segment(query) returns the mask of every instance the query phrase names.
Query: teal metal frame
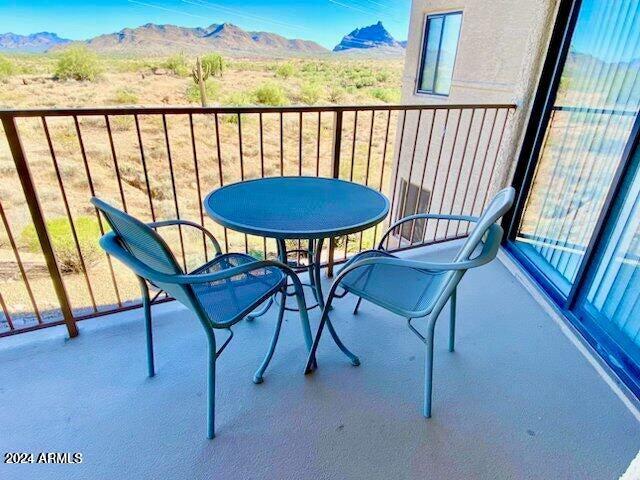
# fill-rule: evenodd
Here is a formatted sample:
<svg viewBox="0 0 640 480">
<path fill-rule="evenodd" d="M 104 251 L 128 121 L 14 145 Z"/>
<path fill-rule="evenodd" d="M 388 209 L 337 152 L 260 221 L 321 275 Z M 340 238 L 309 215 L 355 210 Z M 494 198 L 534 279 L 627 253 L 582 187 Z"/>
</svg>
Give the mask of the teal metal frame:
<svg viewBox="0 0 640 480">
<path fill-rule="evenodd" d="M 455 345 L 457 286 L 467 270 L 487 264 L 496 257 L 503 234 L 503 229 L 497 222 L 512 206 L 516 191 L 511 187 L 500 190 L 480 217 L 457 215 L 431 214 L 419 214 L 407 216 L 392 224 L 382 238 L 377 249 L 361 252 L 344 265 L 331 286 L 305 370 L 307 374 L 317 368 L 316 351 L 325 325 L 337 339 L 337 336 L 329 319 L 329 313 L 334 297 L 340 298 L 349 293 L 359 297 L 353 314 L 356 314 L 362 298 L 401 316 L 406 318 L 411 331 L 417 335 L 425 345 L 424 395 L 423 414 L 427 418 L 431 417 L 433 368 L 433 340 L 436 321 L 446 303 L 450 302 L 449 341 L 449 351 L 453 353 Z M 410 221 L 431 219 L 472 222 L 476 224 L 452 262 L 443 263 L 413 260 L 398 258 L 384 251 L 383 246 L 384 240 L 399 226 Z M 406 273 L 415 272 L 429 276 L 446 275 L 436 291 L 431 293 L 431 301 L 423 308 L 403 308 L 379 297 L 367 289 L 373 269 L 383 267 L 396 267 L 394 282 L 409 282 L 398 271 Z M 347 283 L 348 276 L 358 270 L 364 270 L 358 278 L 368 275 L 363 287 L 355 288 Z M 428 317 L 425 334 L 420 333 L 411 323 L 414 319 Z M 357 357 L 349 352 L 347 355 L 355 366 L 359 364 Z M 345 293 L 337 294 L 338 287 L 343 289 Z M 481 245 L 481 251 L 475 257 L 474 255 Z M 418 306 L 420 298 L 413 303 Z"/>
<path fill-rule="evenodd" d="M 107 253 L 122 262 L 132 270 L 138 278 L 141 290 L 145 320 L 148 374 L 150 378 L 155 375 L 151 310 L 151 301 L 149 293 L 149 284 L 168 293 L 194 313 L 203 327 L 208 341 L 208 369 L 207 438 L 215 437 L 215 404 L 216 362 L 234 335 L 230 329 L 275 294 L 281 293 L 282 298 L 279 308 L 277 323 L 266 356 L 253 377 L 254 384 L 262 383 L 264 373 L 275 351 L 286 306 L 287 288 L 293 286 L 293 294 L 296 298 L 306 347 L 309 351 L 313 341 L 301 282 L 292 268 L 282 262 L 271 260 L 257 260 L 244 254 L 223 254 L 215 237 L 201 225 L 183 220 L 171 220 L 146 224 L 95 197 L 90 201 L 105 217 L 113 231 L 104 235 L 100 240 L 100 244 Z M 278 270 L 282 275 L 282 280 L 232 318 L 218 321 L 209 314 L 194 291 L 193 286 L 213 282 L 228 281 L 234 277 L 269 268 Z M 185 226 L 200 229 L 214 246 L 215 258 L 191 273 L 183 273 L 166 243 L 154 230 L 168 226 Z M 247 263 L 212 273 L 196 273 L 214 263 L 232 255 L 246 257 Z M 133 253 L 140 244 L 155 257 L 164 271 L 152 267 Z M 230 334 L 217 349 L 215 330 L 226 329 Z M 120 228 L 124 221 L 129 231 Z"/>
</svg>

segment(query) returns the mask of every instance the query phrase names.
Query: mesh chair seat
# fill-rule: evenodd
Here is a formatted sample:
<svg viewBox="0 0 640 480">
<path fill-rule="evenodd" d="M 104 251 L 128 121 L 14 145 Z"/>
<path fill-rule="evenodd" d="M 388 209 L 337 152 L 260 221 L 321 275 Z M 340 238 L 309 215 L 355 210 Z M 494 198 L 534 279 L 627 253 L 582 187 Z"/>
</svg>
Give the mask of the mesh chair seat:
<svg viewBox="0 0 640 480">
<path fill-rule="evenodd" d="M 286 280 L 286 276 L 280 269 L 273 267 L 268 267 L 237 275 L 223 280 L 192 285 L 192 289 L 201 305 L 210 318 L 218 323 L 223 323 L 250 312 L 260 299 L 265 299 L 277 290 Z M 256 262 L 256 259 L 248 255 L 232 253 L 219 256 L 192 272 L 192 274 L 199 274 L 214 273 L 249 263 Z"/>
<path fill-rule="evenodd" d="M 375 264 L 358 268 L 348 274 L 342 279 L 340 286 L 351 293 L 389 310 L 399 313 L 431 309 L 449 277 L 448 272 L 436 273 L 418 269 L 391 265 Z M 374 257 L 395 257 L 387 252 L 376 250 L 359 253 L 345 264 L 345 268 L 357 261 Z"/>
</svg>

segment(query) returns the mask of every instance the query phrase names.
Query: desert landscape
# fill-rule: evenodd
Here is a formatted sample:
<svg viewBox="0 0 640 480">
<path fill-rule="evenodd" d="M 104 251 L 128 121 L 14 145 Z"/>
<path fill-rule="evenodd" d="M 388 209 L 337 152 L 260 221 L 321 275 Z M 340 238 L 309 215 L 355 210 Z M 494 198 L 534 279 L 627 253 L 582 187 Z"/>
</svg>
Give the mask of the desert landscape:
<svg viewBox="0 0 640 480">
<path fill-rule="evenodd" d="M 77 130 L 72 117 L 19 119 L 18 125 L 75 315 L 91 314 L 136 301 L 139 295 L 136 279 L 116 262 L 109 262 L 96 245 L 102 227 L 88 201 L 92 191 L 148 221 L 179 217 L 201 221 L 201 197 L 221 184 L 264 175 L 293 174 L 330 175 L 333 113 L 221 115 L 169 115 L 164 119 L 170 144 L 168 149 L 161 115 L 112 115 L 106 120 L 104 116 L 77 117 L 87 163 L 85 168 Z M 192 77 L 199 57 L 210 75 L 204 83 L 207 106 L 357 105 L 399 103 L 403 59 L 398 55 L 373 58 L 343 55 L 284 55 L 274 58 L 176 52 L 146 56 L 117 53 L 97 53 L 83 45 L 72 45 L 45 53 L 0 54 L 0 108 L 50 108 L 104 106 L 127 107 L 142 106 L 201 105 L 203 101 L 197 80 Z M 59 307 L 31 221 L 4 136 L 0 134 L 0 170 L 5 180 L 0 188 L 0 202 L 5 220 L 0 235 L 0 267 L 2 275 L 2 298 L 16 328 L 59 319 Z M 342 176 L 388 188 L 397 115 L 381 111 L 374 114 L 362 112 L 357 120 L 354 148 L 343 148 Z M 229 250 L 246 251 L 257 257 L 274 256 L 276 244 L 222 230 L 204 216 L 205 223 Z M 206 258 L 201 237 L 172 230 L 165 232 L 170 244 L 179 246 L 183 234 L 184 251 L 175 252 L 189 270 Z M 373 245 L 375 231 L 340 242 L 338 256 Z M 354 112 L 344 113 L 343 142 L 352 142 L 356 119 Z M 190 120 L 193 126 L 199 172 L 195 178 Z M 66 198 L 79 243 L 75 246 L 64 200 Z M 171 156 L 173 172 L 168 170 L 168 150 Z M 28 286 L 17 263 L 22 263 Z M 240 154 L 238 132 L 243 136 Z M 138 132 L 142 141 L 143 166 Z M 109 134 L 115 147 L 111 150 Z"/>
</svg>

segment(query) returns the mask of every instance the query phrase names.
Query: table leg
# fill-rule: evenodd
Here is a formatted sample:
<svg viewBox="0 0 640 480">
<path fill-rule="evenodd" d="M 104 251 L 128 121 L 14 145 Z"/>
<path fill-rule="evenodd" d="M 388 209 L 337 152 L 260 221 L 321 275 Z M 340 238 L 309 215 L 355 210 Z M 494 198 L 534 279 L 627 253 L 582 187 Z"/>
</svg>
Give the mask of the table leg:
<svg viewBox="0 0 640 480">
<path fill-rule="evenodd" d="M 312 269 L 310 269 L 310 274 L 311 282 L 314 287 L 314 292 L 320 309 L 323 309 L 325 304 L 322 290 L 321 279 L 321 259 L 322 247 L 324 239 L 321 238 L 317 240 L 315 247 L 315 251 L 313 256 L 313 260 L 309 259 L 310 265 L 312 264 Z"/>
</svg>

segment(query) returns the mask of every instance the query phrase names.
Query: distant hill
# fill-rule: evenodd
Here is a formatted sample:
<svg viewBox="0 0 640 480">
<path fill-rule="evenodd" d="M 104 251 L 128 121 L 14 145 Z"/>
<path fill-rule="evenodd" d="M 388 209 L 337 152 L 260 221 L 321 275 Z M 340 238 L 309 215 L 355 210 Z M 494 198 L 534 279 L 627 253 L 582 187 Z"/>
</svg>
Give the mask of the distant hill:
<svg viewBox="0 0 640 480">
<path fill-rule="evenodd" d="M 328 50 L 315 42 L 301 39 L 288 39 L 275 33 L 256 31 L 246 31 L 230 23 L 213 24 L 205 28 L 191 28 L 172 25 L 160 25 L 149 23 L 136 28 L 127 28 L 115 33 L 101 35 L 85 41 L 76 43 L 84 44 L 90 49 L 99 53 L 109 53 L 163 55 L 182 51 L 186 53 L 199 53 L 213 50 L 224 53 L 239 53 L 251 55 L 282 55 L 327 53 Z"/>
<path fill-rule="evenodd" d="M 390 53 L 403 54 L 406 46 L 406 42 L 400 42 L 394 39 L 392 35 L 388 32 L 380 21 L 376 24 L 354 30 L 350 33 L 342 38 L 341 42 L 333 48 L 333 52 L 343 52 L 348 51 L 353 52 L 367 50 L 377 49 Z"/>
<path fill-rule="evenodd" d="M 48 32 L 41 32 L 28 35 L 21 35 L 10 33 L 0 34 L 0 51 L 7 52 L 30 52 L 37 53 L 46 51 L 55 46 L 69 44 L 71 40 L 60 38 L 57 34 Z"/>
</svg>

